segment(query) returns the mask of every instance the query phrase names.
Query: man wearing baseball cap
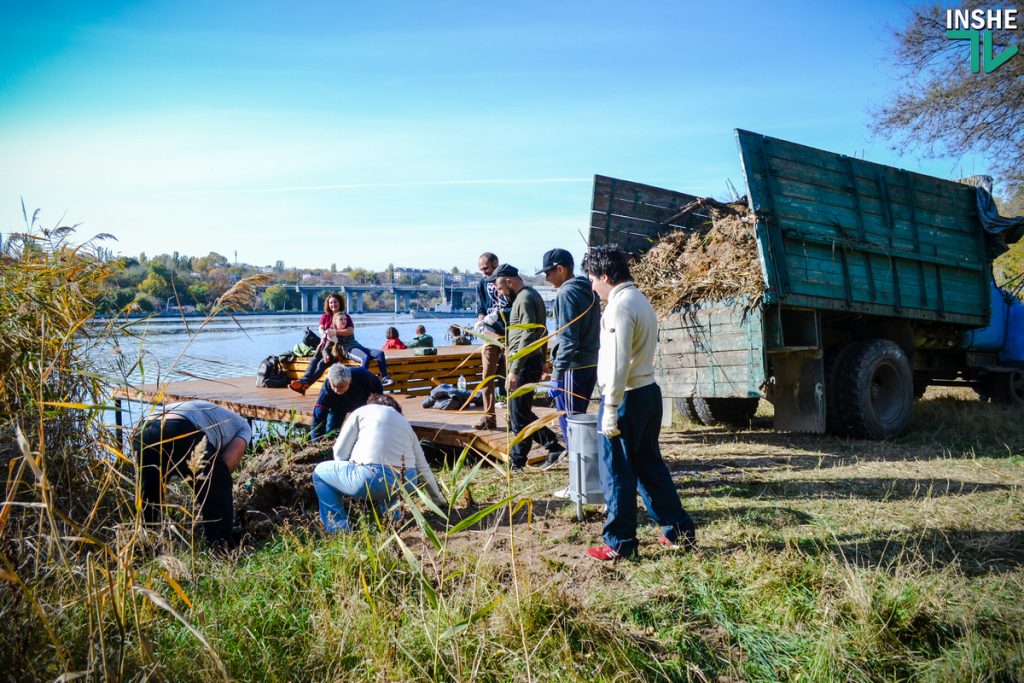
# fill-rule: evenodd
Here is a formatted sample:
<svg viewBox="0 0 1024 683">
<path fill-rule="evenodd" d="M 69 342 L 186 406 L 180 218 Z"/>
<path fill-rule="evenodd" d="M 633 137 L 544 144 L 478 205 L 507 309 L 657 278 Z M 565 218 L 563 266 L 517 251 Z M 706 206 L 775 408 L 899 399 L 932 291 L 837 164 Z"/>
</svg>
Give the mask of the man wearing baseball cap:
<svg viewBox="0 0 1024 683">
<path fill-rule="evenodd" d="M 509 393 L 508 410 L 512 430 L 516 435 L 538 418 L 532 411 L 534 395 L 532 390 L 516 396 L 516 389 L 540 380 L 546 355 L 544 344 L 526 354 L 525 350 L 546 336 L 546 307 L 538 292 L 524 283 L 517 269 L 509 264 L 501 264 L 488 279 L 494 282 L 496 290 L 511 301 L 511 309 L 506 337 L 507 341 L 507 370 L 506 385 Z M 511 447 L 509 455 L 511 470 L 523 470 L 527 462 L 527 457 L 534 440 L 546 448 L 550 459 L 563 450 L 553 431 L 546 427 L 542 427 Z"/>
<path fill-rule="evenodd" d="M 544 253 L 541 269 L 535 274 L 545 276 L 547 282 L 557 289 L 553 307 L 556 328 L 559 332 L 551 353 L 552 367 L 552 381 L 556 388 L 554 393 L 563 437 L 567 438 L 567 415 L 586 413 L 596 382 L 596 366 L 598 356 L 601 312 L 598 298 L 587 278 L 574 276 L 574 261 L 571 253 L 564 249 L 556 248 Z M 565 451 L 558 451 L 544 465 L 545 470 L 558 462 Z"/>
</svg>

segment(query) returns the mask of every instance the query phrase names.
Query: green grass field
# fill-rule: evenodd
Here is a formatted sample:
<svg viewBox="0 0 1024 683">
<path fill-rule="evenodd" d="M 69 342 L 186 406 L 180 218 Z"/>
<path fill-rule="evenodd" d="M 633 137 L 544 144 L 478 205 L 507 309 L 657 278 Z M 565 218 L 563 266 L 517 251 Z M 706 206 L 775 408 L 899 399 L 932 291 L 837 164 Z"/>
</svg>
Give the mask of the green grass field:
<svg viewBox="0 0 1024 683">
<path fill-rule="evenodd" d="M 63 607 L 53 628 L 75 669 L 134 678 L 155 674 L 170 680 L 393 680 L 1015 680 L 1024 675 L 1024 476 L 1024 434 L 1016 427 L 1022 413 L 931 390 L 904 438 L 880 443 L 780 434 L 764 429 L 735 432 L 707 428 L 666 431 L 664 451 L 685 501 L 701 526 L 701 550 L 684 556 L 656 546 L 657 528 L 644 520 L 641 560 L 605 565 L 582 557 L 585 545 L 599 542 L 601 517 L 595 508 L 578 524 L 574 508 L 548 495 L 565 481 L 566 470 L 536 471 L 510 483 L 516 500 L 533 499 L 511 517 L 501 511 L 454 535 L 437 528 L 439 550 L 414 519 L 397 534 L 367 522 L 362 533 L 326 539 L 315 526 L 284 529 L 272 540 L 225 558 L 192 553 L 179 543 L 177 551 L 138 559 L 136 581 L 167 599 L 166 610 L 138 590 L 129 611 L 138 624 L 119 642 L 116 624 L 88 612 L 96 606 L 42 580 L 35 595 Z M 3 651 L 27 678 L 55 677 L 63 671 L 43 629 L 23 611 L 23 628 L 7 630 Z M 475 511 L 510 494 L 506 477 L 487 467 L 469 483 Z"/>
<path fill-rule="evenodd" d="M 99 286 L 112 273 L 61 230 L 22 237 L 16 259 L 6 256 L 0 310 L 0 458 L 5 496 L 0 515 L 0 677 L 7 680 L 330 681 L 777 681 L 1012 681 L 1024 678 L 1024 410 L 981 403 L 970 391 L 928 390 L 904 436 L 883 443 L 783 434 L 768 430 L 765 412 L 745 431 L 679 426 L 662 434 L 663 451 L 681 494 L 700 526 L 698 552 L 682 555 L 657 545 L 658 530 L 643 517 L 640 559 L 607 564 L 584 558 L 584 547 L 600 542 L 602 518 L 595 506 L 578 523 L 574 507 L 550 495 L 567 481 L 566 467 L 514 477 L 464 458 L 436 470 L 456 505 L 448 514 L 411 499 L 403 526 L 382 528 L 365 517 L 358 533 L 326 538 L 312 514 L 226 556 L 191 547 L 181 527 L 143 528 L 139 522 L 135 466 L 95 400 L 107 386 L 86 361 L 89 343 L 120 330 L 87 328 Z M 242 280 L 216 306 L 243 305 L 259 283 Z M 283 438 L 267 446 L 288 454 L 302 447 Z"/>
</svg>

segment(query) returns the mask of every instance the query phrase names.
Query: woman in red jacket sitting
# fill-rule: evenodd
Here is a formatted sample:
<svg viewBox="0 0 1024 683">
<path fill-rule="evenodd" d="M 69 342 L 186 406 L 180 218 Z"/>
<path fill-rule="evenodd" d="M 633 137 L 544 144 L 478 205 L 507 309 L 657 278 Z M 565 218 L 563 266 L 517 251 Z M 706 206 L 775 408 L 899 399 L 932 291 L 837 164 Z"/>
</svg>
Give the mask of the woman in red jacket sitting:
<svg viewBox="0 0 1024 683">
<path fill-rule="evenodd" d="M 394 327 L 389 327 L 386 331 L 387 340 L 382 347 L 383 350 L 402 350 L 407 348 L 406 344 L 400 339 L 398 330 Z"/>
</svg>

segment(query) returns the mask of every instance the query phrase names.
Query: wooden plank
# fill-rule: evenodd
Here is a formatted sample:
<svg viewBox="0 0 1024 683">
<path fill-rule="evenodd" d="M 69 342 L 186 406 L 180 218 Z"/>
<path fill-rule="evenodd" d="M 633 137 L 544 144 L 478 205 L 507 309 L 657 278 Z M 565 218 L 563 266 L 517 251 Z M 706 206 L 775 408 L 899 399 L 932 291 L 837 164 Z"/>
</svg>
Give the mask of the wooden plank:
<svg viewBox="0 0 1024 683">
<path fill-rule="evenodd" d="M 385 389 L 386 393 L 419 394 L 427 394 L 434 385 L 441 383 L 453 383 L 462 375 L 472 384 L 482 378 L 482 360 L 479 353 L 481 345 L 474 346 L 438 347 L 438 354 L 433 356 L 416 356 L 412 350 L 388 351 L 385 354 L 388 364 L 389 373 L 395 383 Z M 311 358 L 299 358 L 292 361 L 282 363 L 282 368 L 291 379 L 298 379 L 303 375 Z M 312 385 L 308 391 L 319 391 L 323 382 L 322 378 Z M 359 366 L 359 362 L 351 362 L 347 365 Z M 371 361 L 370 367 L 376 370 L 376 364 Z"/>
<path fill-rule="evenodd" d="M 597 175 L 595 179 L 589 235 L 589 245 L 615 243 L 632 255 L 648 250 L 657 238 L 675 228 L 660 225 L 696 197 L 695 196 L 633 182 Z"/>
<path fill-rule="evenodd" d="M 855 302 L 851 305 L 846 306 L 844 300 L 805 294 L 792 293 L 786 297 L 786 306 L 812 307 L 824 310 L 846 312 L 854 312 L 892 317 L 893 313 L 892 307 L 869 302 Z M 901 318 L 933 321 L 977 327 L 984 326 L 987 322 L 984 314 L 974 315 L 947 312 L 943 315 L 939 315 L 938 311 L 931 308 L 918 308 L 914 302 L 909 302 L 902 308 Z"/>
<path fill-rule="evenodd" d="M 693 368 L 712 365 L 724 368 L 748 368 L 753 365 L 760 367 L 760 352 L 752 354 L 750 349 L 745 348 L 730 350 L 722 350 L 718 349 L 707 351 L 694 348 L 688 351 L 667 352 L 659 355 L 657 362 L 658 367 L 664 370 L 676 368 Z"/>
<path fill-rule="evenodd" d="M 745 324 L 760 316 L 759 309 L 750 309 L 747 300 L 730 300 L 709 301 L 702 304 L 684 307 L 659 319 L 659 331 L 669 331 L 675 329 L 685 329 L 692 328 L 695 323 L 705 326 L 709 324 L 713 327 Z"/>
<path fill-rule="evenodd" d="M 254 375 L 210 380 L 188 380 L 159 386 L 150 384 L 136 387 L 120 387 L 114 391 L 114 398 L 166 403 L 196 399 L 206 400 L 230 409 L 244 417 L 275 422 L 311 423 L 316 394 L 310 393 L 302 396 L 287 389 L 256 388 Z M 474 430 L 473 425 L 479 421 L 482 413 L 475 411 L 442 411 L 423 408 L 421 396 L 393 396 L 402 407 L 404 414 L 420 438 L 445 445 L 459 448 L 468 447 L 479 453 L 505 461 L 507 457 L 509 436 L 506 430 Z M 504 409 L 497 409 L 498 425 L 506 424 L 507 414 Z M 543 459 L 546 455 L 539 449 L 534 449 L 531 463 Z M 547 408 L 534 408 L 539 418 L 553 411 Z M 557 431 L 557 422 L 551 426 Z"/>
<path fill-rule="evenodd" d="M 862 264 L 850 263 L 849 272 L 844 274 L 838 259 L 832 260 L 820 252 L 810 247 L 804 251 L 786 253 L 786 263 L 791 273 L 793 291 L 815 295 L 829 294 L 842 299 L 844 291 L 840 283 L 846 278 L 855 294 L 854 300 L 895 303 L 893 269 L 898 270 L 902 298 L 922 295 L 921 280 L 916 263 L 897 260 L 886 261 L 879 259 L 872 270 L 876 295 L 875 299 L 870 298 L 866 271 Z M 948 300 L 954 303 L 953 310 L 973 311 L 979 304 L 976 284 L 977 273 L 970 271 L 958 271 L 951 269 L 942 269 L 941 274 L 944 295 L 949 292 Z M 935 285 L 935 278 L 925 275 L 926 284 Z M 926 290 L 926 299 L 932 301 Z"/>
<path fill-rule="evenodd" d="M 670 398 L 696 396 L 709 397 L 760 397 L 759 387 L 755 385 L 756 378 L 749 373 L 743 373 L 741 368 L 711 368 L 704 367 L 689 369 L 674 369 L 670 372 L 656 374 L 663 396 Z"/>
<path fill-rule="evenodd" d="M 592 212 L 592 224 L 604 227 L 608 215 L 631 218 L 636 220 L 676 229 L 685 229 L 710 220 L 710 216 L 705 209 L 698 209 L 680 218 L 676 218 L 681 210 L 696 198 L 691 198 L 681 202 L 667 201 L 656 204 L 637 202 L 632 198 L 618 195 L 614 197 L 594 197 Z"/>
<path fill-rule="evenodd" d="M 870 200 L 864 204 L 867 210 L 880 214 L 884 196 L 879 184 L 878 175 L 857 172 L 856 160 L 851 160 L 854 170 L 855 183 L 851 183 L 849 173 L 844 169 L 825 169 L 802 162 L 795 162 L 781 157 L 770 157 L 769 162 L 769 171 L 780 180 L 782 187 L 797 187 L 816 188 L 827 196 L 836 197 L 853 192 L 854 187 L 863 200 Z M 891 206 L 895 209 L 905 210 L 910 206 L 928 211 L 930 215 L 959 219 L 958 230 L 965 232 L 973 232 L 978 229 L 976 209 L 970 204 L 965 204 L 962 197 L 952 198 L 918 190 L 916 186 L 911 191 L 899 184 L 889 188 L 887 197 Z"/>
<path fill-rule="evenodd" d="M 920 243 L 929 247 L 925 253 L 915 252 L 909 227 L 900 235 L 890 232 L 895 237 L 904 238 L 906 246 L 901 249 L 890 248 L 888 238 L 873 224 L 870 216 L 865 217 L 865 230 L 868 234 L 868 243 L 860 242 L 857 237 L 857 219 L 852 211 L 837 209 L 832 213 L 826 213 L 807 204 L 793 202 L 785 198 L 777 198 L 779 207 L 776 217 L 779 228 L 785 239 L 797 239 L 801 236 L 819 235 L 824 239 L 842 239 L 852 248 L 883 253 L 890 250 L 892 256 L 927 262 L 960 267 L 965 265 L 980 268 L 985 261 L 983 254 L 977 253 L 973 237 L 967 238 L 950 234 L 947 239 L 932 231 L 925 230 L 920 233 Z M 793 228 L 792 232 L 787 232 L 786 228 Z"/>
<path fill-rule="evenodd" d="M 617 208 L 620 203 L 634 204 L 638 206 L 643 205 L 660 208 L 667 212 L 675 212 L 698 197 L 689 194 L 627 180 L 618 179 L 595 174 L 592 210 L 596 212 L 607 210 L 610 197 L 614 196 Z M 611 191 L 614 184 L 614 192 Z"/>
<path fill-rule="evenodd" d="M 657 356 L 658 360 L 680 354 L 695 353 L 705 354 L 710 353 L 721 353 L 735 351 L 747 352 L 759 355 L 763 353 L 762 340 L 753 337 L 745 331 L 737 331 L 717 338 L 698 336 L 689 338 L 685 337 L 660 343 Z"/>
<path fill-rule="evenodd" d="M 912 177 L 914 186 L 918 192 L 929 194 L 928 201 L 932 202 L 946 200 L 954 202 L 968 209 L 974 205 L 974 190 L 968 186 L 954 181 L 946 180 L 860 159 L 852 158 L 855 175 L 870 180 L 880 173 L 887 177 L 891 185 L 898 187 L 904 185 L 896 175 L 906 173 Z M 780 159 L 803 164 L 825 171 L 829 171 L 841 174 L 845 173 L 843 155 L 741 130 L 737 133 L 742 138 L 760 137 L 768 159 Z"/>
</svg>

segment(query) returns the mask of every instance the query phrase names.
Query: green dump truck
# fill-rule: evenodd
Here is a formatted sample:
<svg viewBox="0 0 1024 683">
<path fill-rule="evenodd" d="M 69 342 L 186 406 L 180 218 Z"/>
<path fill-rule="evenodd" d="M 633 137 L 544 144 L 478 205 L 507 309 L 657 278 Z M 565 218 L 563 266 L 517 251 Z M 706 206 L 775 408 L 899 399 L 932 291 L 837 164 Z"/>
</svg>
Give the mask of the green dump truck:
<svg viewBox="0 0 1024 683">
<path fill-rule="evenodd" d="M 1021 223 L 993 227 L 978 204 L 983 196 L 976 187 L 910 172 L 741 130 L 736 133 L 750 209 L 755 217 L 755 239 L 765 292 L 759 298 L 693 301 L 662 317 L 659 330 L 658 377 L 664 394 L 686 416 L 704 423 L 748 424 L 762 397 L 774 404 L 774 426 L 780 430 L 880 438 L 900 433 L 909 421 L 913 400 L 930 384 L 967 384 L 985 399 L 1024 405 L 1024 305 L 1011 293 L 995 287 L 990 262 L 1024 232 Z M 639 256 L 669 231 L 694 230 L 700 215 L 680 213 L 696 196 L 596 175 L 591 217 L 590 244 L 614 243 Z"/>
</svg>

